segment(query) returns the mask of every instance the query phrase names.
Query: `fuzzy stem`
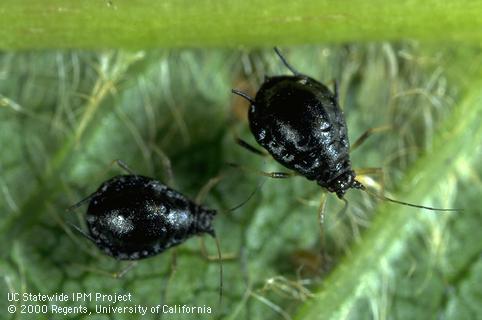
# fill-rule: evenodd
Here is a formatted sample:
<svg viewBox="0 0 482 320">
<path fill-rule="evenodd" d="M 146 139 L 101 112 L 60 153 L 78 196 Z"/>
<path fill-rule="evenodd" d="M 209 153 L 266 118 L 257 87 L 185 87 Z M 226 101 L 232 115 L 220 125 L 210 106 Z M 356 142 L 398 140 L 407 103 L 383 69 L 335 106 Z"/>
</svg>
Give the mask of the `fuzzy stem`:
<svg viewBox="0 0 482 320">
<path fill-rule="evenodd" d="M 467 0 L 386 1 L 382 0 L 357 0 L 346 2 L 342 5 L 336 1 L 310 1 L 306 0 L 284 1 L 271 0 L 261 1 L 165 0 L 161 1 L 139 0 L 90 0 L 76 1 L 54 0 L 47 1 L 25 0 L 2 0 L 0 4 L 0 49 L 83 48 L 123 48 L 225 46 L 247 45 L 252 46 L 265 46 L 322 42 L 368 41 L 379 40 L 396 40 L 406 38 L 434 41 L 458 40 L 479 43 L 482 39 L 482 14 L 482 2 Z"/>
</svg>

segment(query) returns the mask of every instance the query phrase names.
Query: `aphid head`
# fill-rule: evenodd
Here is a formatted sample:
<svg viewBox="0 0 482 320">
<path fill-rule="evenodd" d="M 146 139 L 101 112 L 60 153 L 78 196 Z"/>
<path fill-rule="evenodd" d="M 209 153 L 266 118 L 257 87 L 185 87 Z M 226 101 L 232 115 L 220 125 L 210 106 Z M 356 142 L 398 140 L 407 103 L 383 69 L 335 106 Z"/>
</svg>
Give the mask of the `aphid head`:
<svg viewBox="0 0 482 320">
<path fill-rule="evenodd" d="M 200 206 L 200 211 L 198 215 L 197 216 L 196 226 L 198 234 L 199 233 L 206 233 L 212 236 L 213 237 L 215 237 L 215 232 L 212 223 L 214 217 L 217 213 L 217 211 L 215 210 L 209 209 L 203 206 Z"/>
<path fill-rule="evenodd" d="M 365 187 L 362 184 L 355 180 L 355 175 L 354 171 L 350 170 L 345 172 L 336 178 L 331 181 L 326 185 L 321 184 L 321 181 L 318 181 L 318 184 L 326 188 L 330 192 L 335 192 L 338 198 L 342 199 L 347 190 L 351 188 L 362 189 Z"/>
<path fill-rule="evenodd" d="M 415 204 L 403 201 L 396 200 L 373 192 L 368 189 L 361 183 L 355 179 L 355 173 L 352 171 L 347 171 L 332 181 L 327 185 L 322 185 L 318 182 L 321 186 L 325 187 L 328 191 L 336 193 L 339 199 L 346 201 L 343 197 L 347 189 L 353 188 L 362 190 L 370 195 L 382 200 L 394 203 L 401 205 L 435 211 L 463 211 L 463 209 L 441 208 L 437 208 L 420 205 Z"/>
</svg>

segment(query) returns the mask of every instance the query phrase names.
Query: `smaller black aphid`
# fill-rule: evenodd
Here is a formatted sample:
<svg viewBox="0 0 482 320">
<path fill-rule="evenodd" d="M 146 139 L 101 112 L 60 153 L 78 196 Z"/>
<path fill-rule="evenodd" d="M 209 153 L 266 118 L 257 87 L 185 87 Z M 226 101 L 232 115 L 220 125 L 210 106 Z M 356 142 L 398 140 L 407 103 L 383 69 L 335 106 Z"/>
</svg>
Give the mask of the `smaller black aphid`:
<svg viewBox="0 0 482 320">
<path fill-rule="evenodd" d="M 433 210 L 450 211 L 458 209 L 438 209 L 406 203 L 375 194 L 367 190 L 365 186 L 356 180 L 356 175 L 351 166 L 349 155 L 350 149 L 345 118 L 339 106 L 337 85 L 335 85 L 333 94 L 324 84 L 299 72 L 291 66 L 275 47 L 276 53 L 284 64 L 294 75 L 266 77 L 254 99 L 243 92 L 233 89 L 232 92 L 244 98 L 250 102 L 248 117 L 250 128 L 257 142 L 269 152 L 278 162 L 310 180 L 316 181 L 320 186 L 337 195 L 341 200 L 348 189 L 353 188 L 363 190 L 379 198 L 400 204 Z M 243 140 L 238 139 L 238 143 L 244 147 L 256 153 L 263 153 Z M 285 178 L 292 175 L 284 173 L 273 173 L 269 176 L 276 178 Z"/>
<path fill-rule="evenodd" d="M 86 215 L 89 236 L 99 249 L 119 260 L 136 260 L 146 258 L 160 253 L 183 242 L 192 236 L 206 233 L 214 237 L 215 235 L 212 225 L 212 220 L 216 212 L 194 203 L 178 192 L 151 178 L 139 175 L 119 175 L 105 181 L 91 197 Z"/>
<path fill-rule="evenodd" d="M 130 174 L 116 176 L 102 183 L 96 192 L 68 209 L 72 210 L 89 201 L 86 217 L 88 233 L 78 227 L 74 226 L 77 230 L 90 240 L 103 252 L 119 260 L 137 260 L 146 258 L 159 254 L 168 249 L 179 244 L 196 235 L 209 234 L 215 239 L 220 263 L 220 299 L 222 295 L 222 282 L 223 272 L 220 246 L 212 224 L 216 211 L 195 203 L 182 194 L 170 188 L 159 181 L 145 176 L 135 174 L 120 160 L 114 161 Z"/>
</svg>

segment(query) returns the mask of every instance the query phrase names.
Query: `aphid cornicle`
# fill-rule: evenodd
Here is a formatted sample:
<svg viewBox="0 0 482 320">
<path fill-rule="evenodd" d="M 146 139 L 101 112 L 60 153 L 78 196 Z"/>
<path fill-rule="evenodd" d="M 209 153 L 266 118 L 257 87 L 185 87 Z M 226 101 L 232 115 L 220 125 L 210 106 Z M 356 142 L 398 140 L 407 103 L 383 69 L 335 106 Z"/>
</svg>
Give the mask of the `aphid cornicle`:
<svg viewBox="0 0 482 320">
<path fill-rule="evenodd" d="M 196 204 L 180 193 L 151 178 L 139 175 L 120 175 L 105 181 L 91 197 L 86 215 L 86 219 L 90 237 L 99 249 L 119 260 L 135 260 L 149 257 L 158 254 L 171 247 L 178 245 L 193 236 L 205 233 L 215 237 L 212 220 L 217 212 Z"/>
<path fill-rule="evenodd" d="M 362 190 L 380 199 L 404 205 L 431 210 L 446 211 L 459 211 L 459 209 L 448 209 L 427 207 L 396 200 L 369 191 L 363 184 L 356 180 L 356 174 L 352 169 L 349 156 L 350 148 L 345 117 L 339 106 L 337 86 L 335 82 L 334 93 L 318 81 L 297 71 L 286 61 L 277 48 L 274 50 L 284 64 L 294 75 L 286 75 L 267 77 L 254 98 L 233 88 L 232 92 L 244 98 L 250 102 L 248 117 L 250 129 L 258 143 L 268 151 L 274 159 L 286 167 L 309 179 L 315 181 L 322 187 L 330 192 L 334 192 L 341 200 L 348 189 L 352 188 Z M 263 153 L 239 138 L 238 143 L 256 153 Z M 284 178 L 291 175 L 284 173 L 267 174 L 276 178 Z"/>
</svg>

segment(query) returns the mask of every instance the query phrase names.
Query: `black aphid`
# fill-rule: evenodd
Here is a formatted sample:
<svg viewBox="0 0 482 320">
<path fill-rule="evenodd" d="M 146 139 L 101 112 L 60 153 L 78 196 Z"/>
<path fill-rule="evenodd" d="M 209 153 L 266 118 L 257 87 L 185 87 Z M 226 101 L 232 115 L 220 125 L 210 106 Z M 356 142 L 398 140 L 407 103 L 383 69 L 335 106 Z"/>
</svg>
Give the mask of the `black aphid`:
<svg viewBox="0 0 482 320">
<path fill-rule="evenodd" d="M 360 189 L 380 198 L 397 203 L 421 208 L 434 209 L 429 207 L 415 205 L 395 200 L 369 192 L 364 185 L 357 181 L 355 173 L 352 169 L 349 155 L 350 147 L 344 115 L 339 106 L 338 95 L 336 84 L 333 93 L 322 83 L 297 71 L 286 61 L 276 47 L 275 51 L 283 63 L 294 75 L 267 77 L 254 98 L 233 88 L 232 92 L 246 99 L 250 102 L 248 117 L 250 128 L 257 142 L 269 152 L 278 162 L 310 180 L 314 180 L 321 186 L 334 193 L 341 199 L 349 188 Z M 238 143 L 250 150 L 257 153 L 263 153 L 243 140 L 238 139 Z M 272 173 L 271 177 L 284 178 L 291 175 L 283 173 Z M 443 211 L 451 209 L 435 209 Z"/>
<path fill-rule="evenodd" d="M 223 272 L 220 246 L 212 224 L 216 211 L 195 203 L 182 194 L 170 188 L 157 180 L 145 176 L 134 174 L 121 160 L 115 160 L 116 164 L 131 174 L 116 176 L 102 183 L 96 192 L 69 208 L 69 211 L 79 207 L 89 201 L 86 217 L 88 233 L 73 225 L 77 230 L 90 240 L 101 250 L 107 254 L 119 260 L 137 260 L 151 257 L 179 244 L 196 235 L 208 234 L 215 238 L 220 266 L 220 299 L 222 295 L 222 282 Z M 119 274 L 121 275 L 131 268 L 129 267 Z"/>
<path fill-rule="evenodd" d="M 96 245 L 101 250 L 119 260 L 136 260 L 146 258 L 160 253 L 183 242 L 192 236 L 206 233 L 214 237 L 215 233 L 211 221 L 217 212 L 194 203 L 180 193 L 151 178 L 139 175 L 119 175 L 105 181 L 91 197 L 86 215 L 86 220 L 89 232 L 88 236 Z"/>
</svg>

